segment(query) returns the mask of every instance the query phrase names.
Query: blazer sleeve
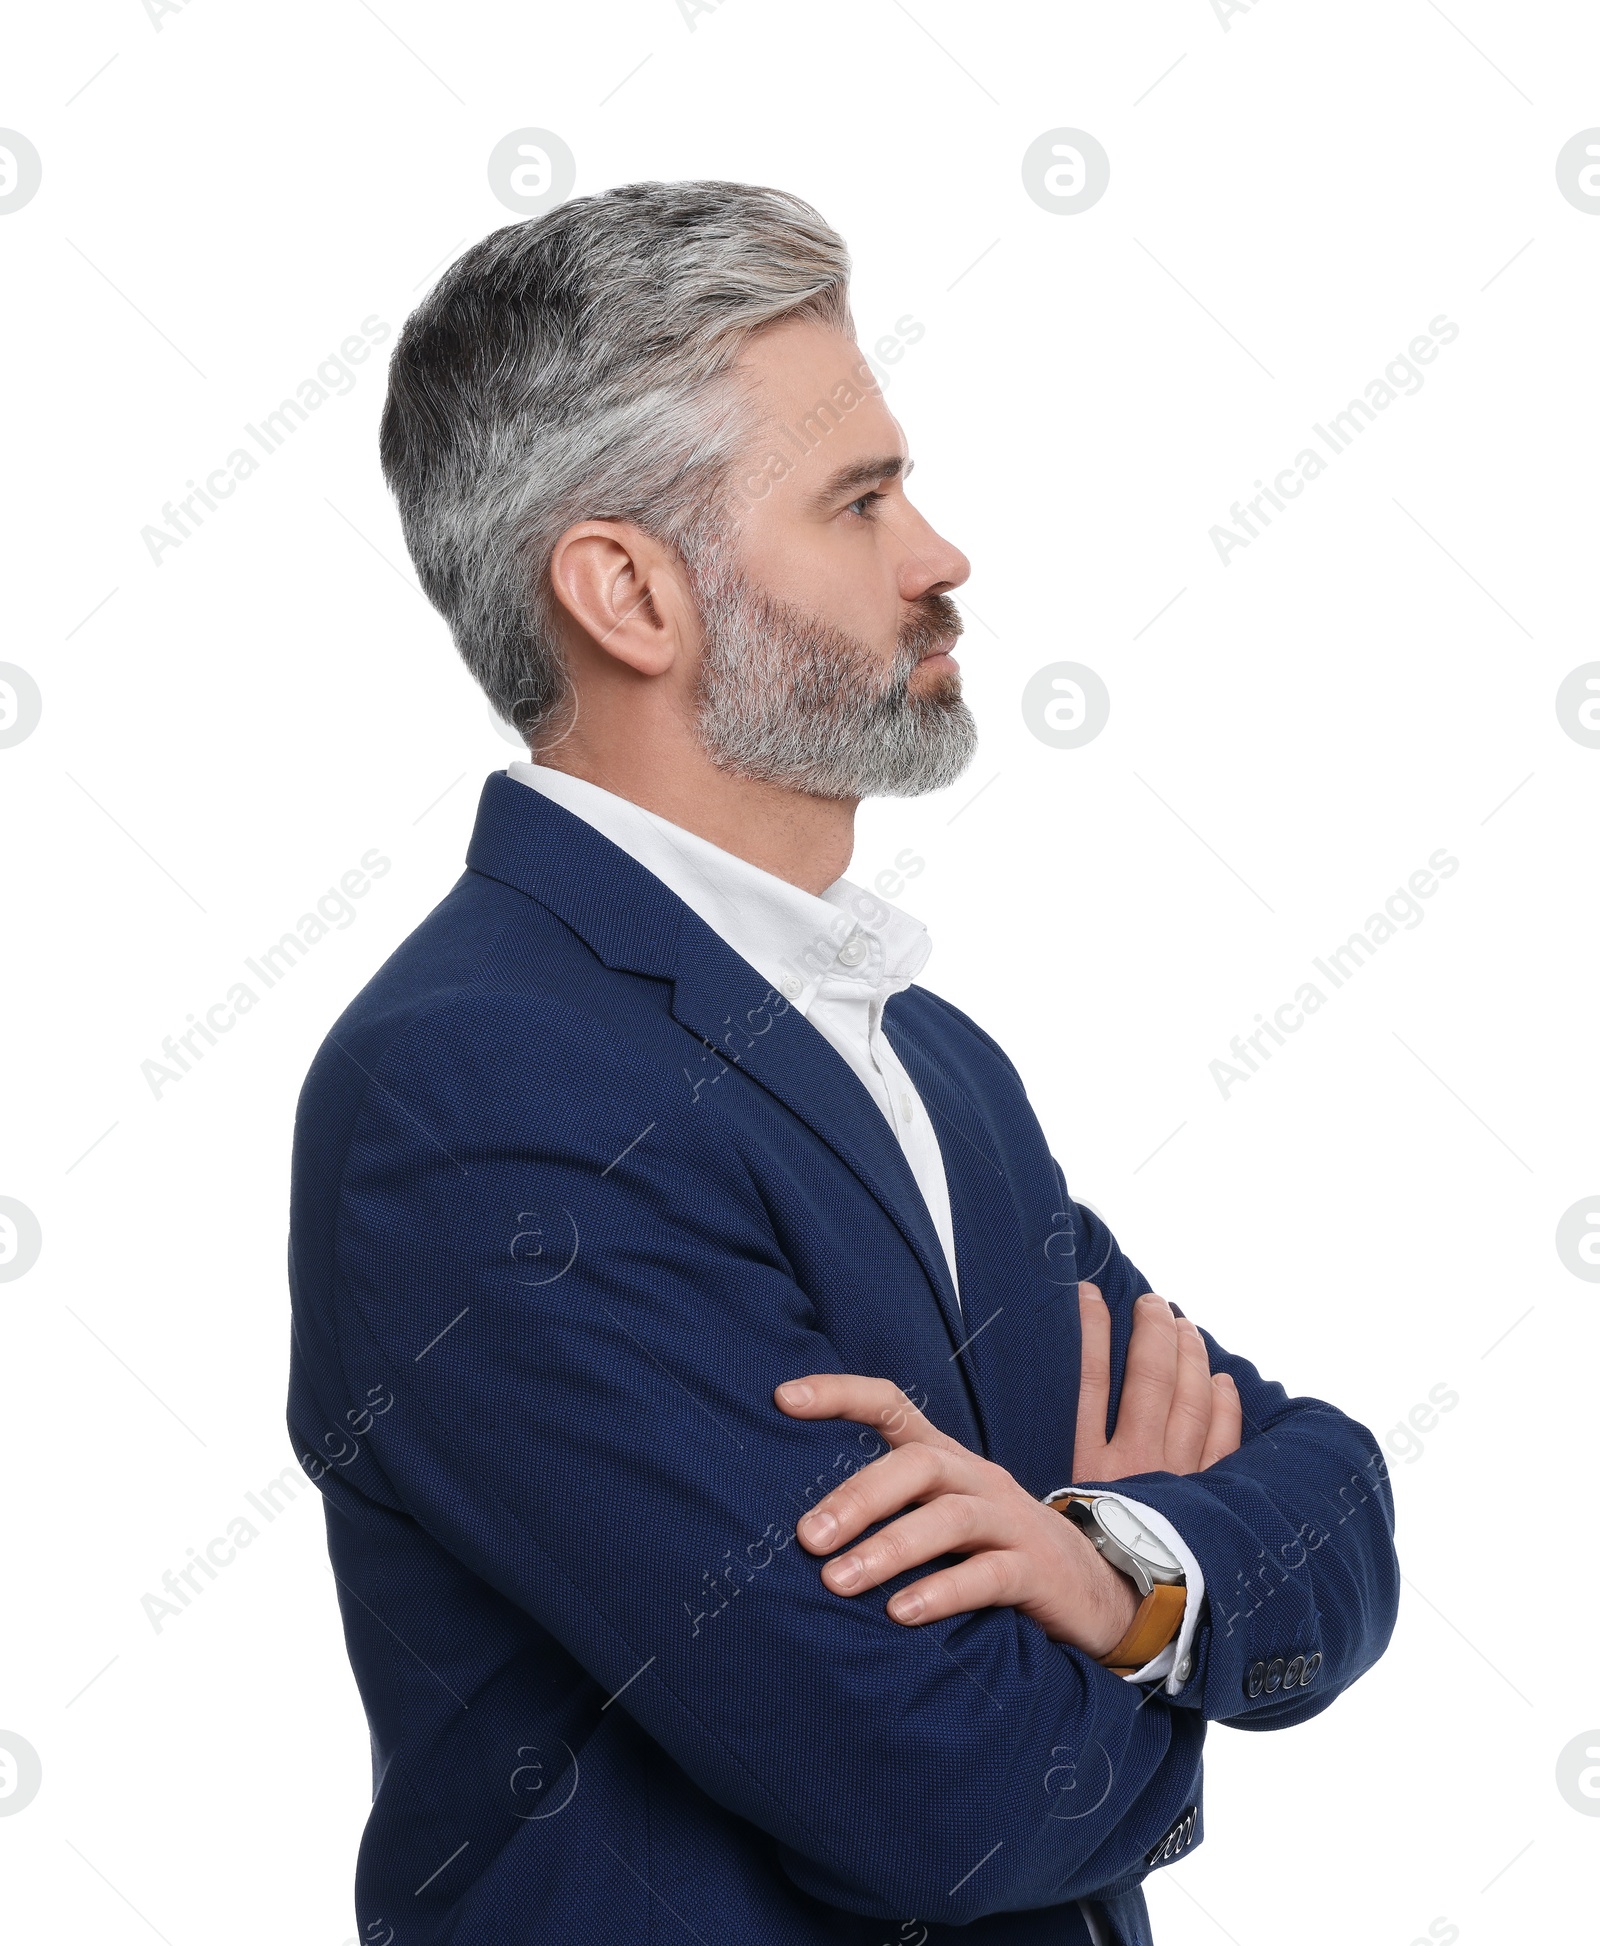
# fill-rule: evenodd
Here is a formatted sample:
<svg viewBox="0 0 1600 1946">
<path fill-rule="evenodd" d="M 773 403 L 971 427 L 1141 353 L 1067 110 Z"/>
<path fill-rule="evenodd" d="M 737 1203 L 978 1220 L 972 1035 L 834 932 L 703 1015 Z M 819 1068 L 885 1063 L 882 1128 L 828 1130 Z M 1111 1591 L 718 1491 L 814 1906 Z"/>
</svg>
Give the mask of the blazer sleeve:
<svg viewBox="0 0 1600 1946">
<path fill-rule="evenodd" d="M 1172 1706 L 1245 1729 L 1283 1728 L 1318 1714 L 1377 1660 L 1393 1634 L 1399 1591 L 1392 1488 L 1380 1445 L 1369 1430 L 1319 1399 L 1290 1396 L 1201 1329 L 1213 1370 L 1233 1375 L 1243 1410 L 1243 1436 L 1237 1452 L 1202 1472 L 1180 1477 L 1163 1471 L 1096 1483 L 1153 1506 L 1176 1526 L 1201 1566 L 1206 1592 L 1186 1683 L 1164 1699 Z M 1151 1288 L 1097 1214 L 1067 1197 L 1071 1209 L 1080 1277 L 1097 1284 L 1111 1310 L 1114 1372 L 1108 1426 L 1113 1429 L 1136 1298 Z"/>
<path fill-rule="evenodd" d="M 631 1052 L 585 1038 L 551 1001 L 477 996 L 411 1024 L 370 1067 L 331 1201 L 335 1316 L 314 1386 L 323 1401 L 394 1397 L 366 1434 L 383 1498 L 556 1638 L 705 1792 L 776 1839 L 785 1870 L 806 1893 L 875 1918 L 934 1913 L 948 1924 L 1130 1888 L 1199 1794 L 1201 1715 L 1186 1708 L 1141 1707 L 1141 1692 L 1004 1607 L 908 1630 L 885 1615 L 886 1590 L 852 1601 L 832 1594 L 794 1537 L 794 1522 L 825 1491 L 883 1450 L 867 1428 L 791 1420 L 772 1401 L 778 1383 L 811 1370 L 843 1369 L 777 1243 L 753 1175 L 711 1101 Z M 1332 1417 L 1329 1447 L 1297 1424 L 1281 1433 L 1297 1472 L 1288 1494 L 1235 1467 L 1235 1489 L 1172 1505 L 1222 1583 L 1256 1540 L 1298 1528 L 1312 1478 L 1332 1480 L 1346 1430 Z M 1358 1604 L 1343 1590 L 1321 1625 L 1346 1670 Z M 1327 1564 L 1356 1556 L 1342 1541 L 1315 1555 L 1319 1599 Z M 1259 1382 L 1246 1396 L 1280 1429 Z M 862 1304 L 879 1301 L 863 1268 Z"/>
</svg>

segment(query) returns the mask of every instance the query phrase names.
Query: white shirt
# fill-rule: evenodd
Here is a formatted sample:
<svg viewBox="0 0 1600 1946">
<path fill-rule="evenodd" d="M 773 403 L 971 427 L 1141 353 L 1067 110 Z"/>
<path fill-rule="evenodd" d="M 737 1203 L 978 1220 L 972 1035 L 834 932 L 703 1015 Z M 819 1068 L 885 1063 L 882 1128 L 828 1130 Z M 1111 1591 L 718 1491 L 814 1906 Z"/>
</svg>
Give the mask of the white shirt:
<svg viewBox="0 0 1600 1946">
<path fill-rule="evenodd" d="M 956 1258 L 947 1181 L 937 1136 L 919 1095 L 881 1029 L 884 1002 L 909 985 L 928 959 L 932 942 L 922 923 L 841 876 L 817 897 L 586 779 L 526 761 L 513 761 L 506 772 L 586 821 L 658 878 L 810 1021 L 852 1068 L 891 1125 L 927 1207 L 955 1285 Z M 1130 1497 L 1118 1496 L 1171 1549 L 1185 1569 L 1187 1601 L 1178 1638 L 1127 1679 L 1139 1683 L 1165 1678 L 1168 1691 L 1176 1694 L 1190 1673 L 1191 1644 L 1205 1586 L 1198 1562 L 1165 1516 Z"/>
</svg>

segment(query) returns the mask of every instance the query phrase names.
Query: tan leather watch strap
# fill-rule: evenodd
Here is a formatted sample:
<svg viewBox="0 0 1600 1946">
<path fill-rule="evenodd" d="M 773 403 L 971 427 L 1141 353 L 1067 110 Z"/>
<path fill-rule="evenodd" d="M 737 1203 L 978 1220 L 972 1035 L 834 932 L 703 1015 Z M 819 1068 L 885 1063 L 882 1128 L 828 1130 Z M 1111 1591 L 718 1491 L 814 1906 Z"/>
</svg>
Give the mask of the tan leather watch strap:
<svg viewBox="0 0 1600 1946">
<path fill-rule="evenodd" d="M 1158 1583 L 1142 1601 L 1122 1638 L 1097 1661 L 1119 1676 L 1131 1675 L 1155 1657 L 1180 1633 L 1188 1596 L 1184 1583 Z M 1044 1503 L 1065 1516 L 1067 1507 L 1075 1502 L 1092 1506 L 1095 1495 L 1068 1490 L 1052 1497 Z"/>
<path fill-rule="evenodd" d="M 1119 1677 L 1130 1675 L 1158 1655 L 1180 1631 L 1186 1604 L 1186 1589 L 1183 1585 L 1157 1584 L 1142 1601 L 1126 1632 L 1110 1651 L 1097 1659 Z"/>
</svg>

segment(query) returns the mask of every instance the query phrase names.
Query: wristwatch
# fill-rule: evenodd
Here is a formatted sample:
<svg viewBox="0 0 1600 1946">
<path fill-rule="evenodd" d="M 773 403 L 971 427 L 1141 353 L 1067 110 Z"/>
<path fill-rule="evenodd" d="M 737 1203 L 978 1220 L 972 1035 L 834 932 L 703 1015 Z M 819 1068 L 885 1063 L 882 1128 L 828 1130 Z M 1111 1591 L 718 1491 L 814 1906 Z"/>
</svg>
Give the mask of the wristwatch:
<svg viewBox="0 0 1600 1946">
<path fill-rule="evenodd" d="M 1143 1599 L 1123 1637 L 1098 1660 L 1115 1674 L 1128 1676 L 1158 1655 L 1180 1632 L 1187 1599 L 1185 1570 L 1167 1546 L 1115 1494 L 1068 1492 L 1054 1496 L 1046 1503 L 1072 1521 L 1108 1563 L 1133 1581 Z"/>
</svg>

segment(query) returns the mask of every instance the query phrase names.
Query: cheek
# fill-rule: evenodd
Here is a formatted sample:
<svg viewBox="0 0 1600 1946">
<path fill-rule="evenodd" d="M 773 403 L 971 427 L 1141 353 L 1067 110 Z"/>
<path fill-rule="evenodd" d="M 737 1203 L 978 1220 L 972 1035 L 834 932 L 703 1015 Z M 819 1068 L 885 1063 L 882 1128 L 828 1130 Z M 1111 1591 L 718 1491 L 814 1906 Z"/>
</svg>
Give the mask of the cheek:
<svg viewBox="0 0 1600 1946">
<path fill-rule="evenodd" d="M 761 536 L 759 542 L 745 551 L 744 571 L 765 596 L 879 651 L 885 664 L 891 660 L 906 605 L 893 571 L 872 533 L 846 515 L 829 525 L 801 524 Z"/>
</svg>

